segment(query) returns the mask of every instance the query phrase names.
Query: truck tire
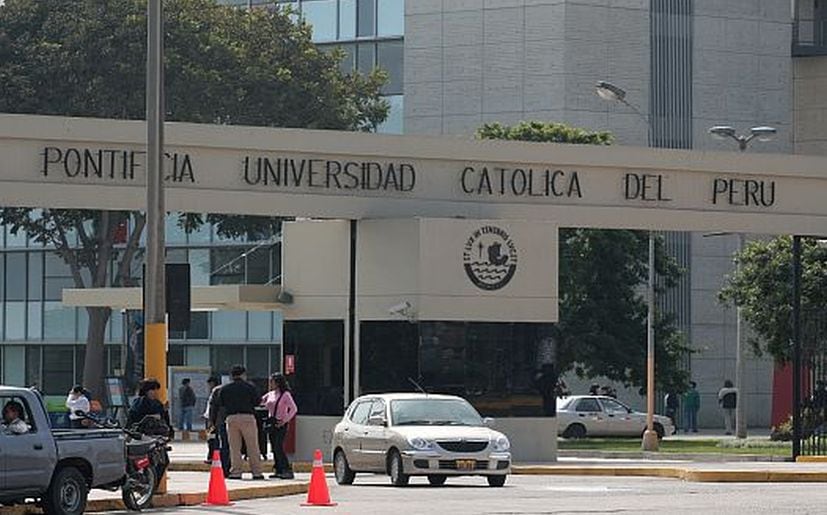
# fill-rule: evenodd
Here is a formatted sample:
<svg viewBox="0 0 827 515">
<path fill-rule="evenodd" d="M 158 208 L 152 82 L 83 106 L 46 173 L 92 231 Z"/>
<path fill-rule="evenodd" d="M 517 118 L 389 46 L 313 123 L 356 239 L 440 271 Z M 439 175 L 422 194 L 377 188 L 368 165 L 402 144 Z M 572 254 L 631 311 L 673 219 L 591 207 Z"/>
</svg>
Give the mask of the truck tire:
<svg viewBox="0 0 827 515">
<path fill-rule="evenodd" d="M 44 495 L 41 502 L 45 514 L 52 515 L 80 515 L 84 513 L 86 507 L 88 494 L 88 486 L 85 476 L 76 467 L 66 466 L 57 470 L 48 489 Z"/>
</svg>

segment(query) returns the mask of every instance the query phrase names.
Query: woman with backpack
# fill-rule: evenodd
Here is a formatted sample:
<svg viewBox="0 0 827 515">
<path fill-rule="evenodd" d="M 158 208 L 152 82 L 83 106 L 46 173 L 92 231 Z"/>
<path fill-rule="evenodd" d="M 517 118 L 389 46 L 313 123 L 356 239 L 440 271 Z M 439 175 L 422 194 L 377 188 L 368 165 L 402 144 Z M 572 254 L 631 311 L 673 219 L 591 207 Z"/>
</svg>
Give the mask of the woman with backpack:
<svg viewBox="0 0 827 515">
<path fill-rule="evenodd" d="M 267 409 L 268 416 L 265 426 L 274 456 L 274 474 L 270 478 L 293 479 L 294 475 L 284 448 L 284 441 L 286 437 L 289 423 L 295 416 L 297 412 L 297 408 L 286 379 L 283 374 L 276 373 L 271 375 L 269 382 L 270 391 L 262 397 L 261 402 Z"/>
</svg>

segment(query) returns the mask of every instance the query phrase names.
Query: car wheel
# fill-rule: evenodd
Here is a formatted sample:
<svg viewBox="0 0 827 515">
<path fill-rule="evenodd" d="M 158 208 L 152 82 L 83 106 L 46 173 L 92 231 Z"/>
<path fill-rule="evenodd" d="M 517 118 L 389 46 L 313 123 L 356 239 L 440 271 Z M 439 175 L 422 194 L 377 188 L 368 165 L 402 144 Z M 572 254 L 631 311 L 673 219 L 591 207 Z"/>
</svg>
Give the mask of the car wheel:
<svg viewBox="0 0 827 515">
<path fill-rule="evenodd" d="M 84 513 L 86 507 L 88 492 L 86 479 L 78 469 L 73 467 L 63 467 L 56 472 L 50 485 L 42 500 L 43 511 L 47 514 L 62 515 L 79 515 Z"/>
<path fill-rule="evenodd" d="M 586 429 L 584 425 L 577 423 L 575 423 L 568 426 L 564 432 L 562 437 L 569 439 L 580 439 L 585 438 L 587 433 Z"/>
<path fill-rule="evenodd" d="M 444 485 L 447 479 L 447 476 L 441 475 L 429 475 L 428 478 L 429 483 L 434 486 L 440 486 Z"/>
<path fill-rule="evenodd" d="M 349 467 L 344 451 L 340 450 L 337 450 L 334 456 L 334 473 L 337 484 L 342 485 L 351 485 L 354 481 L 356 473 Z"/>
<path fill-rule="evenodd" d="M 487 480 L 490 487 L 503 487 L 506 481 L 507 476 L 503 474 L 504 475 L 495 475 L 487 476 Z"/>
<path fill-rule="evenodd" d="M 388 458 L 388 472 L 391 482 L 394 486 L 406 486 L 409 481 L 409 476 L 404 473 L 403 464 L 401 456 L 397 450 L 392 450 Z"/>
</svg>

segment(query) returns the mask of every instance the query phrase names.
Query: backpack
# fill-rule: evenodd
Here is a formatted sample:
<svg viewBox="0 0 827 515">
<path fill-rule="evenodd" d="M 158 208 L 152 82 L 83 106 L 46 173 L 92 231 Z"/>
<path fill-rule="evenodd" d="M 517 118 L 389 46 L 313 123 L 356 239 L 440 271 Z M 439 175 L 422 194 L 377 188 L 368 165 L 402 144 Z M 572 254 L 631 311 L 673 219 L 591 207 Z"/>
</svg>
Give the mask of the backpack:
<svg viewBox="0 0 827 515">
<path fill-rule="evenodd" d="M 723 395 L 722 400 L 722 407 L 726 409 L 732 409 L 736 408 L 736 392 L 730 392 Z"/>
</svg>

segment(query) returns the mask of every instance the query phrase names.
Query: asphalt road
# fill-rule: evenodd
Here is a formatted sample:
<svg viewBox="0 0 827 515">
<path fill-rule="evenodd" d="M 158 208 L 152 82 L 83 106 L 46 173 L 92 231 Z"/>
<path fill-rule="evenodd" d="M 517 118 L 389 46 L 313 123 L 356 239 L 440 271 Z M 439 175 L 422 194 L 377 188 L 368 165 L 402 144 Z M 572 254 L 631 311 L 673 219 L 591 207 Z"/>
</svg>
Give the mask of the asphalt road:
<svg viewBox="0 0 827 515">
<path fill-rule="evenodd" d="M 334 508 L 301 508 L 305 496 L 296 496 L 240 502 L 228 508 L 185 508 L 174 510 L 158 510 L 154 512 L 193 515 L 199 513 L 241 514 L 260 515 L 275 513 L 291 514 L 303 512 L 398 515 L 415 514 L 440 515 L 476 514 L 504 515 L 511 514 L 670 514 L 753 514 L 827 513 L 827 489 L 818 484 L 753 484 L 689 483 L 671 479 L 544 476 L 511 476 L 505 488 L 489 488 L 483 478 L 460 478 L 451 480 L 443 487 L 430 487 L 424 479 L 414 479 L 408 488 L 392 488 L 384 476 L 360 476 L 352 487 L 338 487 L 330 479 L 332 499 L 340 504 Z"/>
</svg>

